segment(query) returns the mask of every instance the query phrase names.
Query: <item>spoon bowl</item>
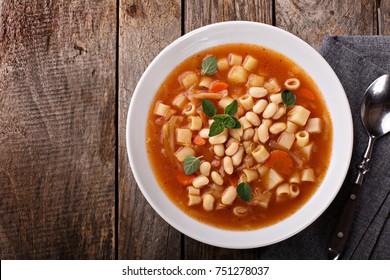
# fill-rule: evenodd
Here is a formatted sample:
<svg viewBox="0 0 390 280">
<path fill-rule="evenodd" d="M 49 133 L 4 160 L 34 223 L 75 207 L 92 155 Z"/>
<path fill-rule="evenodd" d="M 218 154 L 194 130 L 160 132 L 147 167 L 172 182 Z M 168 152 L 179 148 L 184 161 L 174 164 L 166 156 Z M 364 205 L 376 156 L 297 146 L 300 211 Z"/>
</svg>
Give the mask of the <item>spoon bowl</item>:
<svg viewBox="0 0 390 280">
<path fill-rule="evenodd" d="M 377 79 L 370 85 L 366 91 L 361 110 L 361 119 L 363 123 L 365 128 L 370 136 L 377 138 L 389 132 L 390 130 L 390 73 L 382 76 Z"/>
</svg>

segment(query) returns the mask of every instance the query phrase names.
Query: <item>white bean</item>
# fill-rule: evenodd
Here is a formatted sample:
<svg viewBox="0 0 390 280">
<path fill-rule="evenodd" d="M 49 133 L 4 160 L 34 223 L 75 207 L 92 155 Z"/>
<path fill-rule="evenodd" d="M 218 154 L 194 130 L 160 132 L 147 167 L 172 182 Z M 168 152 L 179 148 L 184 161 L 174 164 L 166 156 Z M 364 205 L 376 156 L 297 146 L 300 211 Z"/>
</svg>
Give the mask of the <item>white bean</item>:
<svg viewBox="0 0 390 280">
<path fill-rule="evenodd" d="M 237 141 L 231 141 L 233 142 L 229 143 L 225 151 L 225 153 L 227 156 L 231 156 L 235 154 L 237 151 L 239 147 L 239 145 Z"/>
<path fill-rule="evenodd" d="M 231 137 L 225 142 L 226 148 L 230 146 L 232 142 L 237 142 L 236 139 L 235 139 Z"/>
<path fill-rule="evenodd" d="M 253 140 L 246 140 L 248 141 L 243 141 L 242 146 L 244 147 L 245 151 L 246 152 L 247 152 L 253 142 L 251 141 Z"/>
<path fill-rule="evenodd" d="M 283 106 L 279 107 L 279 108 L 272 118 L 273 120 L 277 120 L 281 118 L 286 112 L 286 107 L 284 106 Z"/>
<path fill-rule="evenodd" d="M 272 124 L 269 129 L 269 132 L 272 134 L 277 134 L 285 130 L 286 128 L 286 124 L 283 122 L 279 122 Z"/>
<path fill-rule="evenodd" d="M 212 211 L 214 207 L 215 198 L 210 194 L 208 193 L 203 196 L 203 207 L 205 211 Z"/>
<path fill-rule="evenodd" d="M 249 140 L 253 138 L 254 134 L 254 129 L 252 128 L 248 128 L 244 130 L 243 136 L 243 140 Z"/>
<path fill-rule="evenodd" d="M 258 129 L 257 132 L 258 137 L 260 141 L 260 142 L 264 143 L 268 141 L 269 137 L 268 127 L 265 124 L 261 124 Z"/>
<path fill-rule="evenodd" d="M 263 112 L 263 118 L 269 119 L 267 118 L 272 118 L 275 113 L 276 113 L 277 109 L 277 104 L 270 102 L 272 103 L 269 103 Z"/>
<path fill-rule="evenodd" d="M 210 175 L 211 165 L 209 162 L 205 161 L 203 162 L 202 162 L 199 169 L 201 174 L 201 175 L 208 176 Z"/>
<path fill-rule="evenodd" d="M 217 172 L 216 171 L 212 171 L 211 174 L 211 178 L 214 183 L 220 186 L 223 185 L 223 179 L 221 175 Z"/>
<path fill-rule="evenodd" d="M 204 175 L 200 175 L 198 176 L 194 179 L 192 183 L 195 188 L 201 188 L 208 184 L 209 183 L 209 179 L 205 176 Z"/>
<path fill-rule="evenodd" d="M 248 121 L 253 125 L 255 126 L 259 126 L 261 122 L 259 117 L 258 116 L 258 115 L 251 111 L 247 112 L 245 116 Z"/>
<path fill-rule="evenodd" d="M 252 111 L 257 114 L 261 114 L 264 111 L 268 104 L 268 101 L 264 99 L 260 99 L 262 100 L 257 101 L 255 105 L 253 106 Z"/>
<path fill-rule="evenodd" d="M 223 167 L 226 173 L 230 175 L 232 174 L 234 170 L 233 165 L 232 158 L 228 156 L 225 156 L 223 160 Z"/>
<path fill-rule="evenodd" d="M 228 130 L 226 128 L 223 132 L 217 135 L 213 136 L 209 138 L 209 143 L 213 145 L 220 144 L 222 144 L 226 142 L 228 134 Z"/>
<path fill-rule="evenodd" d="M 231 157 L 232 161 L 234 166 L 239 166 L 243 158 L 244 151 L 244 147 L 242 146 L 240 146 L 236 153 Z"/>
<path fill-rule="evenodd" d="M 230 205 L 235 199 L 237 196 L 237 192 L 235 187 L 233 186 L 229 186 L 224 192 L 222 195 L 221 200 L 222 203 L 226 205 Z"/>
<path fill-rule="evenodd" d="M 272 125 L 273 121 L 270 119 L 263 119 L 262 122 L 262 124 L 265 124 L 268 128 Z"/>
<path fill-rule="evenodd" d="M 205 139 L 209 138 L 209 128 L 204 128 L 199 131 L 199 136 Z"/>
<path fill-rule="evenodd" d="M 263 87 L 250 87 L 248 93 L 249 91 L 249 95 L 255 98 L 261 98 L 267 95 L 268 93 L 268 91 Z"/>
<path fill-rule="evenodd" d="M 217 144 L 215 145 L 214 145 L 213 149 L 215 154 L 220 157 L 224 156 L 225 152 L 225 148 L 223 144 Z"/>
</svg>

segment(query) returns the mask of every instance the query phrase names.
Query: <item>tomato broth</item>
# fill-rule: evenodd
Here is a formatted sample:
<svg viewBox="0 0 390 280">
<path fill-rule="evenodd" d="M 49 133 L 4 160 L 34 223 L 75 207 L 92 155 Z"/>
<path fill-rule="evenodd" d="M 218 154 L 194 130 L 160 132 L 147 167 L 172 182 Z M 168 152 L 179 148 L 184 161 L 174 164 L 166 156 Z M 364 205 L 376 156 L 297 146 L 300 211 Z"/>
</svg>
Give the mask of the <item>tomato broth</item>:
<svg viewBox="0 0 390 280">
<path fill-rule="evenodd" d="M 326 173 L 330 158 L 332 142 L 332 122 L 324 100 L 318 88 L 308 74 L 297 64 L 283 55 L 267 48 L 245 44 L 228 44 L 201 51 L 185 60 L 172 71 L 158 89 L 150 108 L 146 130 L 147 154 L 157 181 L 168 197 L 185 213 L 200 221 L 219 228 L 234 230 L 251 230 L 275 224 L 291 215 L 304 205 L 318 188 Z M 191 157 L 193 161 L 193 174 L 185 174 L 184 164 Z M 210 102 L 216 110 L 213 116 L 207 116 L 204 99 Z M 210 130 L 215 132 L 211 122 L 217 122 L 224 131 L 214 136 L 210 136 Z M 225 108 L 230 105 L 234 114 L 227 113 Z M 197 163 L 202 165 L 195 169 Z"/>
</svg>

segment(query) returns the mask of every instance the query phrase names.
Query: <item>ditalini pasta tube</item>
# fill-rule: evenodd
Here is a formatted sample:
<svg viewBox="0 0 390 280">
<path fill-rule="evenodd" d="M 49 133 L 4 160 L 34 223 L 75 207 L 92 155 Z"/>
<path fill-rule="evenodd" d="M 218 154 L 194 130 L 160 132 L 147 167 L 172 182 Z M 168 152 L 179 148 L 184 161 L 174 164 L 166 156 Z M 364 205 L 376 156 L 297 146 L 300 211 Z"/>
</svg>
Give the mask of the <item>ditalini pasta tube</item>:
<svg viewBox="0 0 390 280">
<path fill-rule="evenodd" d="M 307 145 L 309 142 L 309 133 L 306 131 L 300 131 L 295 134 L 296 141 L 298 146 L 302 147 Z"/>
<path fill-rule="evenodd" d="M 290 197 L 290 185 L 287 183 L 285 183 L 278 186 L 275 192 L 276 196 L 276 200 L 277 202 L 284 201 Z"/>
</svg>

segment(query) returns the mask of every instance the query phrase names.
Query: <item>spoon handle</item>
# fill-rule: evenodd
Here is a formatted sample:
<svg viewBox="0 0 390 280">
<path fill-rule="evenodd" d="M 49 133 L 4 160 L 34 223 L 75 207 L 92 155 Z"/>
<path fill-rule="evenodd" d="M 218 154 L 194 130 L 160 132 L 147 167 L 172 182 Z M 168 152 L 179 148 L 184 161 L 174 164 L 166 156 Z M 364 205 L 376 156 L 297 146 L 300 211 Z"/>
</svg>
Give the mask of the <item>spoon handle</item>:
<svg viewBox="0 0 390 280">
<path fill-rule="evenodd" d="M 370 136 L 367 148 L 364 154 L 363 161 L 357 167 L 359 171 L 358 176 L 355 182 L 352 186 L 349 196 L 339 217 L 335 227 L 331 235 L 330 241 L 328 245 L 328 253 L 327 255 L 328 259 L 337 260 L 343 252 L 345 245 L 352 227 L 353 220 L 361 187 L 363 180 L 365 174 L 369 171 L 368 164 L 371 158 L 375 140 L 376 137 Z"/>
<path fill-rule="evenodd" d="M 353 219 L 355 211 L 357 204 L 357 199 L 359 195 L 360 191 L 361 185 L 354 183 L 351 190 L 349 197 L 345 204 L 342 212 L 338 219 L 337 223 L 331 235 L 330 241 L 328 247 L 328 259 L 337 260 L 340 256 L 343 251 L 352 227 Z"/>
</svg>

